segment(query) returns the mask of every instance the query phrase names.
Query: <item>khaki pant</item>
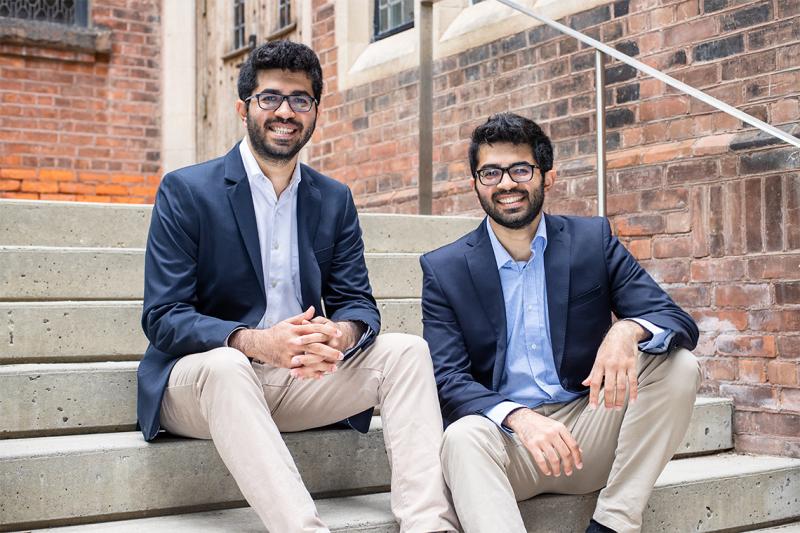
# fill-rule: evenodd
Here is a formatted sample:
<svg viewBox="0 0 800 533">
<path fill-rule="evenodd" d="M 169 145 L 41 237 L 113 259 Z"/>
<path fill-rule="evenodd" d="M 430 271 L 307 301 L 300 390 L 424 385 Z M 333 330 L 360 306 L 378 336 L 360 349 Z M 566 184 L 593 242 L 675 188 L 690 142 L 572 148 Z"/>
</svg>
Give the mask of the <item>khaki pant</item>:
<svg viewBox="0 0 800 533">
<path fill-rule="evenodd" d="M 401 334 L 387 334 L 379 336 L 370 348 L 342 363 L 335 373 L 317 380 L 294 380 L 288 370 L 250 362 L 241 352 L 231 348 L 221 348 L 180 358 L 172 371 L 161 409 L 161 424 L 172 433 L 194 438 L 211 439 L 246 499 L 271 533 L 320 532 L 329 531 L 321 520 L 280 433 L 299 431 L 332 424 L 379 404 L 381 410 L 385 442 L 391 465 L 391 506 L 403 532 L 455 531 L 458 525 L 443 478 L 439 458 L 442 434 L 442 422 L 427 343 L 419 337 Z M 317 459 L 321 462 L 329 460 L 324 453 Z"/>
<path fill-rule="evenodd" d="M 642 516 L 655 482 L 686 433 L 701 378 L 698 361 L 688 350 L 680 349 L 667 356 L 639 355 L 639 398 L 619 411 L 601 406 L 593 411 L 588 409 L 588 395 L 568 403 L 541 406 L 534 411 L 564 423 L 582 449 L 583 470 L 574 469 L 572 476 L 551 477 L 542 475 L 530 454 L 516 435 L 509 435 L 484 416 L 467 416 L 450 425 L 445 432 L 442 453 L 443 468 L 462 527 L 466 533 L 514 533 L 526 531 L 516 503 L 542 493 L 583 494 L 601 490 L 593 517 L 602 524 L 620 533 L 631 533 L 641 531 Z"/>
</svg>

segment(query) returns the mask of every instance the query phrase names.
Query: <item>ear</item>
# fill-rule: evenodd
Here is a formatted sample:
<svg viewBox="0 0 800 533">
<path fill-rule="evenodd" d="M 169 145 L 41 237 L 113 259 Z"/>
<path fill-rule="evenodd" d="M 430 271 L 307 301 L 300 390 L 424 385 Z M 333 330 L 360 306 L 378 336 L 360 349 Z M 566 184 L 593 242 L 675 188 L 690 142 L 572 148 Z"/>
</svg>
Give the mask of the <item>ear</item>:
<svg viewBox="0 0 800 533">
<path fill-rule="evenodd" d="M 247 103 L 240 99 L 235 102 L 235 109 L 237 114 L 242 122 L 246 122 L 247 114 Z"/>
<path fill-rule="evenodd" d="M 556 179 L 556 172 L 555 168 L 554 168 L 544 174 L 544 188 L 545 192 L 549 191 L 549 190 L 553 185 Z"/>
<path fill-rule="evenodd" d="M 477 190 L 476 185 L 476 181 L 474 177 L 471 177 L 470 180 L 470 186 L 474 189 L 472 190 Z"/>
</svg>

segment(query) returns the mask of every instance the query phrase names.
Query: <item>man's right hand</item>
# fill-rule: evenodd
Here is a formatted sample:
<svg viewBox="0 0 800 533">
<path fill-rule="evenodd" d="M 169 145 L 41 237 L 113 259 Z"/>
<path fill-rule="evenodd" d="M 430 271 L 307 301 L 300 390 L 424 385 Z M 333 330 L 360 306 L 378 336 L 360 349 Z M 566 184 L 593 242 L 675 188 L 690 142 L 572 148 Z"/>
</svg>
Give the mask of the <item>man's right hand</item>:
<svg viewBox="0 0 800 533">
<path fill-rule="evenodd" d="M 564 424 L 539 414 L 528 408 L 522 408 L 514 411 L 507 416 L 504 423 L 516 433 L 533 458 L 540 471 L 546 476 L 552 476 L 559 477 L 562 469 L 567 476 L 573 475 L 573 468 L 582 469 L 583 465 L 580 447 Z"/>
<path fill-rule="evenodd" d="M 319 378 L 336 370 L 336 365 L 343 357 L 343 353 L 324 344 L 329 339 L 342 334 L 334 325 L 310 322 L 314 316 L 314 308 L 310 307 L 304 313 L 288 318 L 265 330 L 249 329 L 242 329 L 234 332 L 229 340 L 229 345 L 257 361 L 277 367 L 292 369 L 292 375 L 296 378 Z"/>
</svg>

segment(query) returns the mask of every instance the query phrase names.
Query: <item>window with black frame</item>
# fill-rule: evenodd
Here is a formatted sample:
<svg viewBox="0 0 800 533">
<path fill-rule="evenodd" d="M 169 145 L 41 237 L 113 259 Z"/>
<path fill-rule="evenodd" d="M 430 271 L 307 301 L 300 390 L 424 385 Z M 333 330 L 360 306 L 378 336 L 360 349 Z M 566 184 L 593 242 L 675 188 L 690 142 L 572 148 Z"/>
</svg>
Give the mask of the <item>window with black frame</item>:
<svg viewBox="0 0 800 533">
<path fill-rule="evenodd" d="M 292 23 L 291 12 L 291 0 L 278 0 L 278 29 L 282 29 L 288 27 Z"/>
<path fill-rule="evenodd" d="M 47 22 L 75 26 L 88 27 L 88 0 L 0 0 L 0 17 L 14 18 L 42 22 Z"/>
<path fill-rule="evenodd" d="M 233 28 L 234 32 L 233 47 L 234 50 L 239 50 L 245 46 L 245 9 L 244 0 L 234 0 L 233 4 L 234 10 L 234 24 Z"/>
<path fill-rule="evenodd" d="M 378 40 L 408 29 L 414 27 L 414 0 L 375 0 L 374 5 L 374 40 Z"/>
</svg>

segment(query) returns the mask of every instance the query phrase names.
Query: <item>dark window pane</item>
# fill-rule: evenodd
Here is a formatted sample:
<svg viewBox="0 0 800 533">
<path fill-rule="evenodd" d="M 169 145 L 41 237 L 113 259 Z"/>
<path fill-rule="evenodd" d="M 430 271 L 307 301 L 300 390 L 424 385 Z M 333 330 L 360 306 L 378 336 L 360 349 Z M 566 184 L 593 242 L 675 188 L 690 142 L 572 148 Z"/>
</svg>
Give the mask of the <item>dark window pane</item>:
<svg viewBox="0 0 800 533">
<path fill-rule="evenodd" d="M 88 0 L 0 0 L 0 16 L 14 18 L 57 23 L 71 25 L 77 25 L 86 26 L 88 22 Z"/>
<path fill-rule="evenodd" d="M 375 0 L 374 5 L 374 18 L 375 38 L 379 39 L 409 28 L 413 27 L 414 13 L 414 0 Z"/>
</svg>

